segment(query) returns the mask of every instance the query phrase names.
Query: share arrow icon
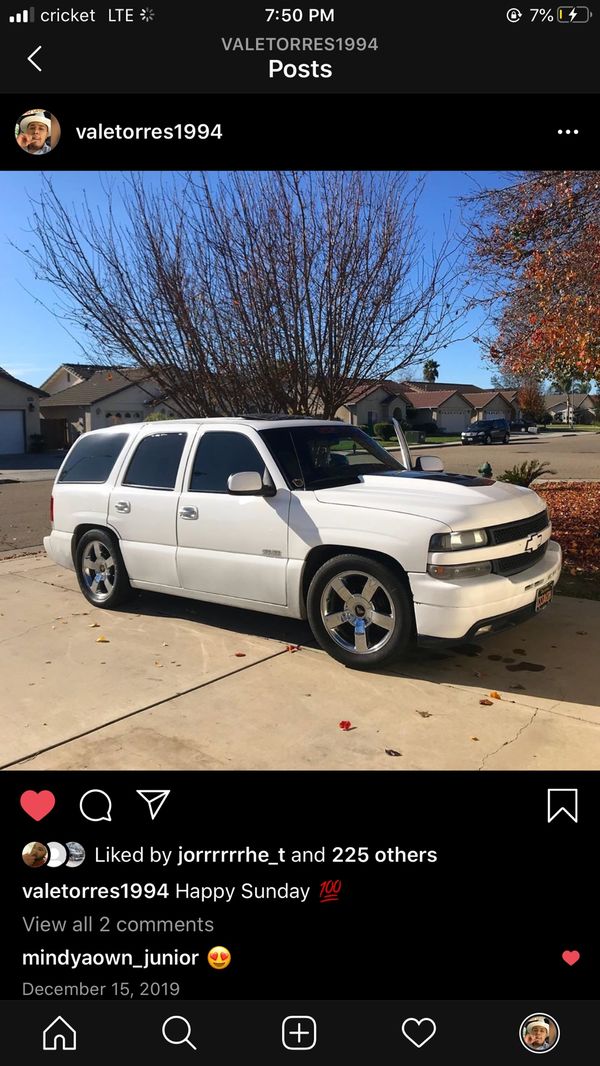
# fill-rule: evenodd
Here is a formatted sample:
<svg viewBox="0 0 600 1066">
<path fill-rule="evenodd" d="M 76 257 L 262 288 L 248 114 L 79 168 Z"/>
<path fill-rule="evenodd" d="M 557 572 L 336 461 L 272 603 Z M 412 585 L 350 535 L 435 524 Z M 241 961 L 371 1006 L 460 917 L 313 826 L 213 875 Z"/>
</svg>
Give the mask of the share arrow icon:
<svg viewBox="0 0 600 1066">
<path fill-rule="evenodd" d="M 135 790 L 148 805 L 151 819 L 154 820 L 162 807 L 165 801 L 170 794 L 170 790 L 162 790 L 157 789 L 153 790 Z"/>
</svg>

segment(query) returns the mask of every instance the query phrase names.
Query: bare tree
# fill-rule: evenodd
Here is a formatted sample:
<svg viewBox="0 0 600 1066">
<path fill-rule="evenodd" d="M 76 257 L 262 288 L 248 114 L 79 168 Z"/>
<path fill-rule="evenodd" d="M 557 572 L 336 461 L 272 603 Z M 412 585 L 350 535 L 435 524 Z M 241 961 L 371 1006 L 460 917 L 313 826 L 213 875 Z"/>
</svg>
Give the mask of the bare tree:
<svg viewBox="0 0 600 1066">
<path fill-rule="evenodd" d="M 459 270 L 461 247 L 446 234 L 439 247 L 427 250 L 416 217 L 423 182 L 408 175 L 355 172 L 235 172 L 220 178 L 202 173 L 163 179 L 159 184 L 147 176 L 129 175 L 120 191 L 106 186 L 104 207 L 93 211 L 85 200 L 78 208 L 63 203 L 48 178 L 31 224 L 35 240 L 25 252 L 41 278 L 52 283 L 59 294 L 57 313 L 88 332 L 90 343 L 85 355 L 107 364 L 143 367 L 188 416 L 251 410 L 333 415 L 358 385 L 386 378 L 434 354 L 456 338 L 463 320 L 463 281 Z"/>
</svg>

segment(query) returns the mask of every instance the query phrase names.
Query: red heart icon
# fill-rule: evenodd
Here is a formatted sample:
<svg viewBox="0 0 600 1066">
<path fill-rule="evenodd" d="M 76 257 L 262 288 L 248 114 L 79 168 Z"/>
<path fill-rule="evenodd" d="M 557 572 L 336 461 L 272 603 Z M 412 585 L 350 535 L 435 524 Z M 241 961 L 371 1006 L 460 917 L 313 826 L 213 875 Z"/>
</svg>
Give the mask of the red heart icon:
<svg viewBox="0 0 600 1066">
<path fill-rule="evenodd" d="M 210 954 L 210 958 L 214 961 L 217 961 L 218 959 L 218 953 L 216 952 L 214 952 Z"/>
<path fill-rule="evenodd" d="M 565 950 L 562 954 L 563 960 L 570 966 L 572 966 L 579 961 L 580 957 L 580 953 L 576 950 Z"/>
<path fill-rule="evenodd" d="M 45 817 L 54 807 L 56 802 L 55 797 L 50 791 L 44 790 L 38 793 L 32 790 L 28 790 L 21 795 L 20 800 L 20 805 L 27 814 L 35 820 L 39 821 Z"/>
<path fill-rule="evenodd" d="M 229 954 L 226 952 L 221 952 L 221 958 L 224 962 L 225 961 L 229 958 Z"/>
</svg>

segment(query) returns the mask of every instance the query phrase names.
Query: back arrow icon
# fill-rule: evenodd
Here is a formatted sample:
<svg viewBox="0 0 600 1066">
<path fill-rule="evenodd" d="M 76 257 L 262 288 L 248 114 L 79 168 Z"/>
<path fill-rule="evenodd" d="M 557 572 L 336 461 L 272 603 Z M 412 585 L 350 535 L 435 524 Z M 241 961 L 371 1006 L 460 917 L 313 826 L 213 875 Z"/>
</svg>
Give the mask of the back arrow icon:
<svg viewBox="0 0 600 1066">
<path fill-rule="evenodd" d="M 34 60 L 33 57 L 41 50 L 42 46 L 40 45 L 32 51 L 32 53 L 27 57 L 29 62 L 41 73 L 42 69 Z"/>
</svg>

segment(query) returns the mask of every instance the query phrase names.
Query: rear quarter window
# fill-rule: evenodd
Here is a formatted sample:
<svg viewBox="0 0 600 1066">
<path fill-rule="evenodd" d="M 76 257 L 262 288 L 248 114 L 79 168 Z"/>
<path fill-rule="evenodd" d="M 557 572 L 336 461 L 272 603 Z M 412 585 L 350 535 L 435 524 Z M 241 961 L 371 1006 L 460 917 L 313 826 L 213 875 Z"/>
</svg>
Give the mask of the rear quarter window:
<svg viewBox="0 0 600 1066">
<path fill-rule="evenodd" d="M 116 461 L 128 439 L 128 433 L 119 433 L 115 434 L 84 434 L 74 445 L 68 455 L 58 479 L 59 483 L 102 483 L 106 482 L 111 473 Z"/>
</svg>

